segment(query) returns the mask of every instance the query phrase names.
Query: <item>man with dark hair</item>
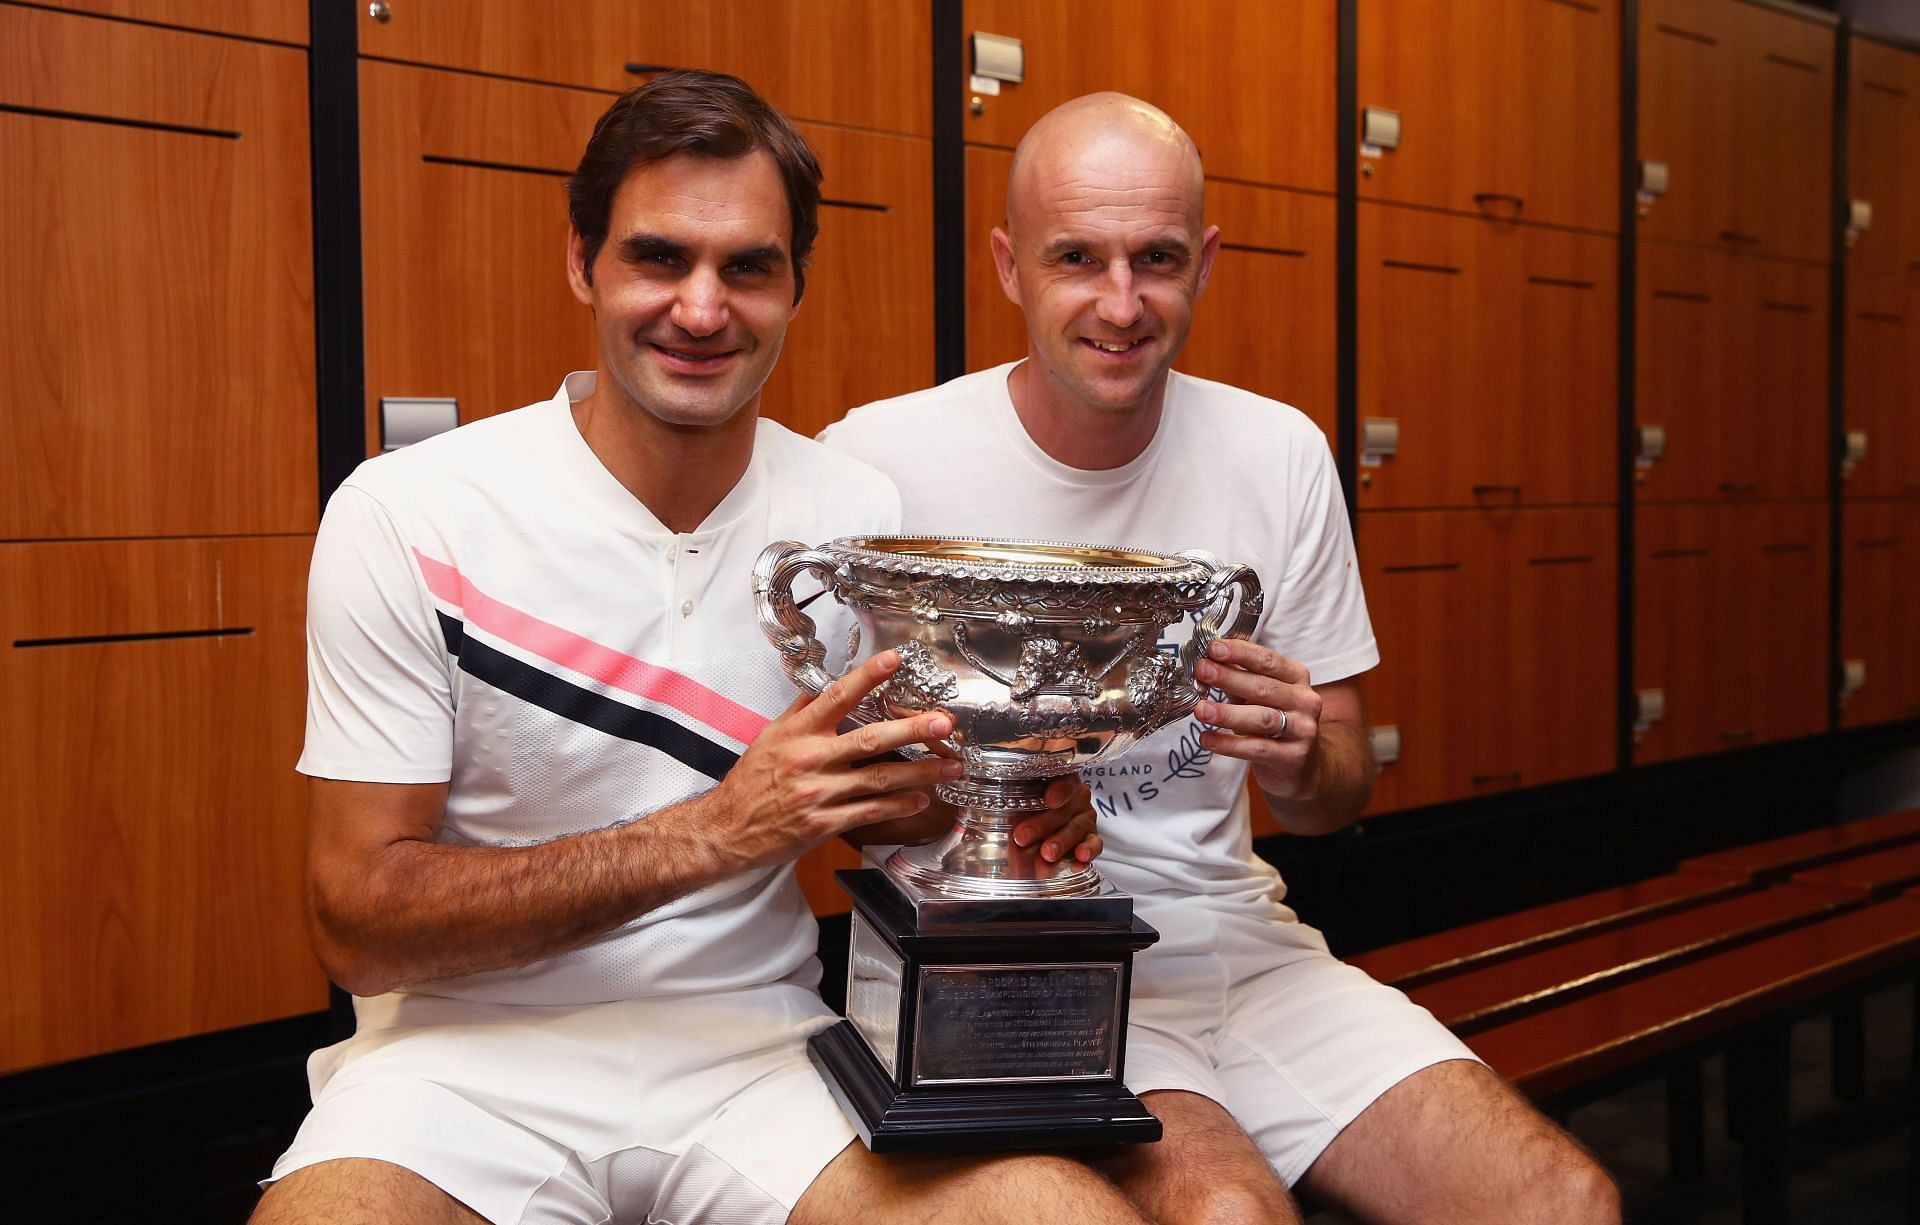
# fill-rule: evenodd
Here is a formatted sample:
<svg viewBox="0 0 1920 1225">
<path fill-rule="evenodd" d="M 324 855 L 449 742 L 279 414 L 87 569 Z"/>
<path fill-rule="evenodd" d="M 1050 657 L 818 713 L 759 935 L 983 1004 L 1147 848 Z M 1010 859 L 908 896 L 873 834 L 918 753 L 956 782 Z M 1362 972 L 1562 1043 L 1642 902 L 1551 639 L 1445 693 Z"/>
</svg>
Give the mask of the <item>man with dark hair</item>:
<svg viewBox="0 0 1920 1225">
<path fill-rule="evenodd" d="M 1067 1159 L 876 1159 L 861 1146 L 804 1054 L 805 1037 L 832 1020 L 817 993 L 816 929 L 790 866 L 808 848 L 836 835 L 897 841 L 925 825 L 928 786 L 958 771 L 952 763 L 872 759 L 951 729 L 943 714 L 839 730 L 854 705 L 899 666 L 892 651 L 875 656 L 815 698 L 795 699 L 760 633 L 747 582 L 754 556 L 769 540 L 897 530 L 899 497 L 885 477 L 757 417 L 758 397 L 800 298 L 801 270 L 816 227 L 819 170 L 798 135 L 740 81 L 711 73 L 669 73 L 618 101 L 597 127 L 573 184 L 567 277 L 597 321 L 597 369 L 570 375 L 553 398 L 364 463 L 327 505 L 310 578 L 308 734 L 299 769 L 311 777 L 308 902 L 315 947 L 332 978 L 356 995 L 357 1034 L 311 1058 L 314 1109 L 270 1178 L 256 1221 L 731 1222 L 1006 1219 L 1044 1201 L 1050 1220 L 1133 1223 L 1140 1219 L 1108 1181 Z M 1092 853 L 1085 799 L 1062 787 L 1024 836 Z"/>
</svg>

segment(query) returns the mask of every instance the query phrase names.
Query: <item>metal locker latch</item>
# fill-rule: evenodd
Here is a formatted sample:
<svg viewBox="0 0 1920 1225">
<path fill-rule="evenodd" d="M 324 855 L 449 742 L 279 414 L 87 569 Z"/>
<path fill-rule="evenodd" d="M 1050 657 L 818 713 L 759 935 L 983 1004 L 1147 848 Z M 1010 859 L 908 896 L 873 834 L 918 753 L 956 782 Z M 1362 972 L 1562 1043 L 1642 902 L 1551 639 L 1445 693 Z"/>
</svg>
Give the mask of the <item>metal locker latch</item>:
<svg viewBox="0 0 1920 1225">
<path fill-rule="evenodd" d="M 1402 127 L 1400 114 L 1392 109 L 1377 107 L 1368 107 L 1363 110 L 1362 143 L 1374 150 L 1385 150 L 1396 149 L 1400 143 Z"/>
<path fill-rule="evenodd" d="M 1843 703 L 1863 689 L 1866 683 L 1866 662 L 1860 659 L 1851 659 L 1843 662 L 1841 684 L 1839 697 Z"/>
<path fill-rule="evenodd" d="M 1654 462 L 1664 457 L 1667 447 L 1667 434 L 1663 425 L 1646 425 L 1638 428 L 1637 432 L 1636 467 L 1642 469 L 1650 468 Z"/>
<path fill-rule="evenodd" d="M 975 31 L 972 35 L 973 63 L 973 76 L 990 80 L 1018 84 L 1024 80 L 1024 51 L 1021 39 Z"/>
<path fill-rule="evenodd" d="M 1372 417 L 1363 419 L 1362 428 L 1360 464 L 1364 467 L 1379 467 L 1384 458 L 1397 454 L 1400 434 L 1398 420 L 1394 418 Z"/>
<path fill-rule="evenodd" d="M 1854 468 L 1864 461 L 1868 453 L 1868 433 L 1864 430 L 1847 430 L 1845 434 L 1845 444 L 1841 464 L 1841 475 L 1843 480 L 1849 478 Z"/>
<path fill-rule="evenodd" d="M 1664 690 L 1657 687 L 1636 691 L 1635 732 L 1643 732 L 1649 729 L 1653 724 L 1662 720 L 1665 714 L 1665 701 Z"/>
<path fill-rule="evenodd" d="M 1370 728 L 1371 748 L 1376 765 L 1390 764 L 1398 761 L 1401 754 L 1401 733 L 1396 724 Z"/>
<path fill-rule="evenodd" d="M 382 451 L 393 451 L 455 428 L 459 424 L 456 398 L 450 397 L 381 397 Z"/>
</svg>

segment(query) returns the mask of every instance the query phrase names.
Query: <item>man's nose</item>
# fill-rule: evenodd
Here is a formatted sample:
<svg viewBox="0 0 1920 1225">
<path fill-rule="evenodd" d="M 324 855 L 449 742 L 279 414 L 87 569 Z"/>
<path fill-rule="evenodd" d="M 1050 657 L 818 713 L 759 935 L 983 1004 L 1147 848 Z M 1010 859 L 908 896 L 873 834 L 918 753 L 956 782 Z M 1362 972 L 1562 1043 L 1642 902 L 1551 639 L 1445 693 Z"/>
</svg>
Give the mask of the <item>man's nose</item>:
<svg viewBox="0 0 1920 1225">
<path fill-rule="evenodd" d="M 724 329 L 729 319 L 725 285 L 716 270 L 696 269 L 682 282 L 674 304 L 672 320 L 676 327 L 694 337 L 709 336 Z"/>
<path fill-rule="evenodd" d="M 1118 261 L 1110 265 L 1103 280 L 1096 306 L 1096 315 L 1102 322 L 1119 329 L 1131 328 L 1144 314 L 1144 306 L 1134 282 L 1131 263 L 1127 261 Z"/>
</svg>

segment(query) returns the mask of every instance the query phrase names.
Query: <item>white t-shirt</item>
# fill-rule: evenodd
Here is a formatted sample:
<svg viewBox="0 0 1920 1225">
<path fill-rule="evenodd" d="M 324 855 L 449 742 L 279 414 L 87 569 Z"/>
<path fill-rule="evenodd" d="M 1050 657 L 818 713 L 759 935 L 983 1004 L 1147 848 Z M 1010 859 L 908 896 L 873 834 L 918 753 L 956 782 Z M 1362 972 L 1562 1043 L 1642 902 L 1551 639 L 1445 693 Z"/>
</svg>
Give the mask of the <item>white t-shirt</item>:
<svg viewBox="0 0 1920 1225">
<path fill-rule="evenodd" d="M 709 789 L 796 692 L 759 627 L 750 581 L 754 560 L 768 542 L 898 530 L 899 496 L 885 477 L 763 418 L 747 472 L 695 532 L 671 533 L 605 469 L 577 430 L 569 404 L 592 393 L 594 374 L 572 374 L 551 400 L 478 422 L 361 465 L 330 501 L 316 543 L 309 588 L 309 705 L 301 773 L 333 779 L 402 783 L 451 782 L 440 841 L 478 846 L 526 845 L 639 817 Z M 780 980 L 806 968 L 818 934 L 790 865 L 741 872 L 641 916 L 585 947 L 538 963 L 412 988 L 416 993 L 517 1003 L 576 1004 L 725 989 Z"/>
<path fill-rule="evenodd" d="M 1255 569 L 1267 596 L 1254 640 L 1306 665 L 1316 685 L 1355 676 L 1378 663 L 1336 469 L 1323 434 L 1298 410 L 1233 387 L 1172 373 L 1157 434 L 1142 455 L 1118 469 L 1077 470 L 1052 459 L 1033 442 L 1018 419 L 1006 386 L 1012 363 L 950 381 L 930 390 L 864 406 L 821 433 L 822 441 L 889 474 L 903 493 L 903 532 L 1050 539 L 1174 552 L 1197 548 Z M 1247 762 L 1209 753 L 1199 745 L 1200 724 L 1188 718 L 1159 731 L 1117 762 L 1085 770 L 1107 848 L 1097 867 L 1120 887 L 1136 895 L 1203 896 L 1221 907 L 1288 918 L 1279 874 L 1253 854 L 1245 789 Z M 1189 638 L 1190 621 L 1168 628 L 1162 644 Z"/>
</svg>

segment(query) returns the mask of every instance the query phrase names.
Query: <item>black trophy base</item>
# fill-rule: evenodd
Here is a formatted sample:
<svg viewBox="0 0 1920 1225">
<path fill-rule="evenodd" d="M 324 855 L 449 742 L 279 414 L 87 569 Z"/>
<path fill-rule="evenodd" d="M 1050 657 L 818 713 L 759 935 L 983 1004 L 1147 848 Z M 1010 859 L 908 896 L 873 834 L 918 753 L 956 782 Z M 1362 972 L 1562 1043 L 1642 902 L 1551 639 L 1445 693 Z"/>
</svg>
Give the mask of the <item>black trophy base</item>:
<svg viewBox="0 0 1920 1225">
<path fill-rule="evenodd" d="M 1102 1083 L 1067 1087 L 1057 1084 L 898 1089 L 850 1022 L 843 1020 L 809 1039 L 809 1055 L 868 1149 L 876 1154 L 957 1152 L 1069 1148 L 1158 1141 L 1162 1133 L 1160 1121 L 1121 1083 Z"/>
<path fill-rule="evenodd" d="M 965 907 L 925 906 L 880 871 L 864 869 L 835 874 L 853 902 L 846 1020 L 810 1038 L 809 1054 L 844 1112 L 873 1153 L 1057 1149 L 1158 1141 L 1162 1125 L 1123 1083 L 1128 1000 L 1133 954 L 1159 939 L 1152 927 L 1132 914 L 1130 899 L 1101 899 L 1101 908 L 1003 901 L 987 912 Z"/>
</svg>

